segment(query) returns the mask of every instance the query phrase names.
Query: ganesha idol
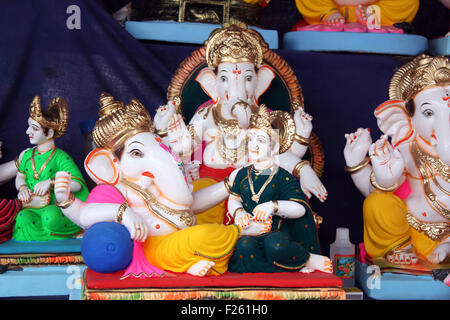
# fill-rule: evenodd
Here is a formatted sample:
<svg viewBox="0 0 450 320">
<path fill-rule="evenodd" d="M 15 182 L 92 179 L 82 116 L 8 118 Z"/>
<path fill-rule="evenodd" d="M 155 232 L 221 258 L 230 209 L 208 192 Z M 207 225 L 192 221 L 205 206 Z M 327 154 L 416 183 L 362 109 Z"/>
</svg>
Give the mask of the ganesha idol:
<svg viewBox="0 0 450 320">
<path fill-rule="evenodd" d="M 294 27 L 295 31 L 327 31 L 338 32 L 342 31 L 355 32 L 397 33 L 403 33 L 403 30 L 395 27 L 396 23 L 412 22 L 419 8 L 419 0 L 315 0 L 296 0 L 297 7 L 304 19 L 309 25 Z"/>
<path fill-rule="evenodd" d="M 194 191 L 216 184 L 219 180 L 223 190 L 219 198 L 213 198 L 209 201 L 219 201 L 219 205 L 197 216 L 198 223 L 224 223 L 232 220 L 228 215 L 224 201 L 228 196 L 227 189 L 232 185 L 227 182 L 228 176 L 236 169 L 245 165 L 249 162 L 246 146 L 246 130 L 248 129 L 251 115 L 255 113 L 259 106 L 258 100 L 268 89 L 276 75 L 271 66 L 263 63 L 264 54 L 269 50 L 267 44 L 262 38 L 260 34 L 241 23 L 235 23 L 213 31 L 202 49 L 205 48 L 204 54 L 207 66 L 200 70 L 195 79 L 210 99 L 198 108 L 186 126 L 179 107 L 182 102 L 178 99 L 169 100 L 167 104 L 158 108 L 154 120 L 157 131 L 164 141 L 183 161 L 191 169 Z M 309 197 L 313 194 L 322 201 L 326 200 L 327 192 L 308 161 L 302 159 L 308 148 L 312 126 L 312 117 L 303 111 L 303 107 L 298 107 L 292 116 L 286 112 L 288 117 L 281 121 L 290 121 L 290 126 L 286 131 L 282 138 L 287 140 L 286 148 L 280 151 L 279 159 L 281 167 L 300 179 L 300 185 L 305 194 Z M 200 170 L 196 172 L 192 162 L 201 163 Z"/>
<path fill-rule="evenodd" d="M 353 181 L 358 189 L 366 196 L 363 207 L 364 223 L 364 246 L 367 253 L 371 258 L 387 262 L 399 268 L 408 269 L 431 264 L 436 269 L 444 267 L 450 252 L 450 199 L 449 195 L 450 191 L 450 63 L 447 57 L 421 55 L 403 66 L 395 73 L 391 81 L 389 91 L 390 100 L 380 105 L 375 111 L 378 125 L 383 134 L 380 139 L 373 143 L 368 129 L 359 129 L 354 133 L 346 135 L 347 142 L 344 151 L 347 166 L 346 171 L 350 173 Z"/>
<path fill-rule="evenodd" d="M 82 244 L 82 254 L 88 267 L 97 272 L 108 273 L 125 270 L 122 278 L 134 277 L 141 278 L 158 276 L 163 278 L 173 272 L 200 276 L 221 274 L 227 270 L 228 262 L 238 239 L 245 235 L 259 235 L 267 229 L 266 223 L 256 224 L 245 230 L 235 225 L 211 224 L 196 225 L 195 214 L 209 208 L 204 205 L 206 199 L 214 196 L 216 186 L 192 193 L 190 184 L 185 175 L 182 161 L 167 147 L 155 133 L 150 116 L 143 105 L 137 99 L 133 99 L 126 105 L 116 100 L 110 95 L 103 92 L 99 100 L 100 106 L 99 117 L 93 129 L 93 140 L 98 148 L 90 152 L 85 160 L 85 170 L 97 185 L 90 193 L 86 201 L 74 198 L 68 186 L 71 180 L 71 175 L 63 171 L 57 173 L 55 184 L 55 196 L 59 202 L 65 203 L 63 213 L 82 228 L 87 229 Z M 115 226 L 126 229 L 128 240 L 133 240 L 129 254 L 125 252 L 122 258 L 116 258 L 127 239 L 118 239 L 115 231 L 110 234 L 100 228 L 102 223 Z M 95 256 L 96 252 L 100 252 L 104 237 L 110 237 L 105 245 L 104 255 Z M 92 230 L 99 230 L 98 237 L 91 237 Z M 99 259 L 108 268 L 103 270 L 103 265 L 97 268 Z M 224 186 L 219 186 L 219 194 Z M 88 247 L 89 239 L 94 239 Z"/>
</svg>

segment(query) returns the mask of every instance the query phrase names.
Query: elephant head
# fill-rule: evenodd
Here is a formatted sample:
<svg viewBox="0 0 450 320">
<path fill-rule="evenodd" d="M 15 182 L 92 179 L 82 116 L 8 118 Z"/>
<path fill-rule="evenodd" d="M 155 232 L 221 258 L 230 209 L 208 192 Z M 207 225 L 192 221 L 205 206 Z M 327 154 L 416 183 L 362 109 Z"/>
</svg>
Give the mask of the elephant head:
<svg viewBox="0 0 450 320">
<path fill-rule="evenodd" d="M 247 128 L 251 113 L 251 107 L 257 106 L 259 97 L 267 90 L 275 76 L 275 74 L 269 66 L 263 64 L 257 71 L 253 63 L 245 62 L 234 63 L 224 62 L 219 64 L 216 71 L 211 68 L 207 67 L 200 71 L 196 79 L 199 83 L 204 91 L 215 103 L 219 103 L 223 106 L 222 111 L 225 117 L 238 120 L 239 124 L 242 128 Z"/>
</svg>

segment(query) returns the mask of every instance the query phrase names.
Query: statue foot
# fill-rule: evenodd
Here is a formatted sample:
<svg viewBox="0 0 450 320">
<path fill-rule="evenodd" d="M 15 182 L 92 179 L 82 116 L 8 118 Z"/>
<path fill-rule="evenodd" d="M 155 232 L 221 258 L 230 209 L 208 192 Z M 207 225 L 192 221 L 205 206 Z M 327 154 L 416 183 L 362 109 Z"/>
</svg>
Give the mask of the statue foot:
<svg viewBox="0 0 450 320">
<path fill-rule="evenodd" d="M 314 269 L 306 267 L 303 267 L 299 272 L 308 274 L 314 272 Z"/>
<path fill-rule="evenodd" d="M 187 273 L 192 275 L 194 276 L 198 276 L 202 277 L 207 275 L 215 265 L 215 263 L 211 261 L 207 260 L 200 260 L 192 266 L 187 270 Z"/>
<path fill-rule="evenodd" d="M 439 244 L 427 258 L 431 263 L 438 264 L 444 262 L 450 254 L 450 242 L 446 242 Z"/>
<path fill-rule="evenodd" d="M 411 244 L 407 246 L 406 247 L 399 250 L 393 250 L 389 253 L 386 256 L 386 258 L 390 263 L 402 265 L 409 265 L 416 264 L 418 263 L 418 259 L 417 255 L 414 251 L 412 244 Z"/>
<path fill-rule="evenodd" d="M 333 266 L 332 262 L 328 257 L 320 255 L 314 254 L 310 254 L 310 257 L 305 266 L 307 268 L 313 269 L 314 270 L 318 270 L 327 273 L 333 273 Z"/>
<path fill-rule="evenodd" d="M 250 221 L 250 222 L 247 228 L 243 229 L 241 235 L 244 236 L 254 236 L 269 232 L 271 228 L 272 224 L 271 222 L 260 222 Z"/>
</svg>

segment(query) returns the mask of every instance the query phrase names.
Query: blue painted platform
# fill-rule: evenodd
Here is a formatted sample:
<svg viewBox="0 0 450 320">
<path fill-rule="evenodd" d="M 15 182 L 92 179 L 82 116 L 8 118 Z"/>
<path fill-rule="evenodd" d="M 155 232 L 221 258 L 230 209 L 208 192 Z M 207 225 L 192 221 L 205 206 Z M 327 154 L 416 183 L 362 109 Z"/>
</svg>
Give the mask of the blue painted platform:
<svg viewBox="0 0 450 320">
<path fill-rule="evenodd" d="M 186 22 L 164 21 L 127 21 L 125 24 L 125 29 L 135 38 L 139 40 L 148 40 L 170 42 L 192 44 L 202 44 L 206 41 L 213 30 L 221 27 L 222 25 L 214 24 Z M 250 28 L 254 29 L 260 33 L 268 44 L 270 49 L 278 49 L 278 34 L 276 30 L 268 30 L 250 26 Z"/>
<path fill-rule="evenodd" d="M 424 37 L 416 35 L 404 34 L 394 34 L 343 32 L 304 31 L 297 31 L 295 32 L 289 32 L 284 35 L 282 41 L 282 49 L 305 51 L 338 52 L 376 53 L 381 54 L 411 55 L 415 56 L 428 51 L 428 40 Z"/>
<path fill-rule="evenodd" d="M 0 275 L 0 298 L 26 297 L 68 296 L 70 300 L 81 300 L 82 276 L 86 266 L 82 265 L 68 265 L 64 266 L 25 267 L 21 271 L 8 271 Z"/>
<path fill-rule="evenodd" d="M 66 240 L 55 240 L 43 242 L 39 241 L 32 241 L 28 242 L 22 241 L 10 240 L 0 244 L 0 255 L 5 254 L 46 253 L 81 253 L 81 239 L 68 239 Z"/>
<path fill-rule="evenodd" d="M 447 36 L 442 38 L 431 40 L 429 42 L 430 53 L 435 56 L 439 55 L 448 56 L 450 55 L 450 36 Z"/>
<path fill-rule="evenodd" d="M 382 300 L 450 300 L 450 287 L 441 281 L 432 279 L 432 276 L 424 275 L 419 276 L 403 274 L 383 273 L 380 279 L 376 280 L 373 274 L 373 270 L 370 270 L 367 264 L 356 261 L 356 279 L 367 296 L 373 299 Z"/>
</svg>

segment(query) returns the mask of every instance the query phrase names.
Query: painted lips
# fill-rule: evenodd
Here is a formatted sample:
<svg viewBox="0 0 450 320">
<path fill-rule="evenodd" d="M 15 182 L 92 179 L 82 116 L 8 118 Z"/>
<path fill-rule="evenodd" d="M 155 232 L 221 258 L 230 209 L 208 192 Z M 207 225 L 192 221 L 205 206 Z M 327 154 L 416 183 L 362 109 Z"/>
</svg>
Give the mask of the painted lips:
<svg viewBox="0 0 450 320">
<path fill-rule="evenodd" d="M 151 172 L 147 171 L 146 171 L 142 173 L 142 175 L 150 178 L 154 178 L 154 176 Z"/>
</svg>

